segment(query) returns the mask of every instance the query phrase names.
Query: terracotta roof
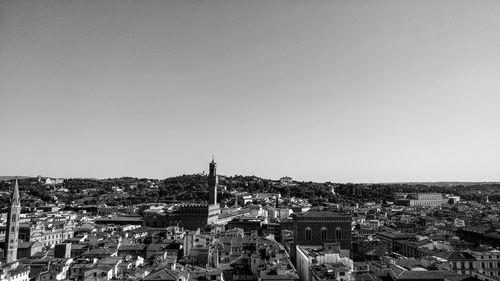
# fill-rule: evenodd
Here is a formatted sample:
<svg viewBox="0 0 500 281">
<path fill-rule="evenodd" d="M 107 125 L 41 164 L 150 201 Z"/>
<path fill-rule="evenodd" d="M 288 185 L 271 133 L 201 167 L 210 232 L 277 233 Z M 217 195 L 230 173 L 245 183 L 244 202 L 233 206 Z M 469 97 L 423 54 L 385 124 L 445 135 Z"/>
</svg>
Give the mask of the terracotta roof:
<svg viewBox="0 0 500 281">
<path fill-rule="evenodd" d="M 113 253 L 107 249 L 102 248 L 98 248 L 86 252 L 81 255 L 85 256 L 102 255 L 110 255 Z"/>
<path fill-rule="evenodd" d="M 458 274 L 452 271 L 444 270 L 433 270 L 431 271 L 405 271 L 401 273 L 401 274 L 397 276 L 396 280 L 406 279 L 413 280 L 437 280 L 442 279 L 443 281 L 445 277 L 449 277 L 458 275 Z"/>
<path fill-rule="evenodd" d="M 22 265 L 18 265 L 20 266 L 16 266 L 18 267 L 9 271 L 9 272 L 11 276 L 20 274 L 21 273 L 28 271 L 29 273 L 29 267 L 27 267 Z"/>
<path fill-rule="evenodd" d="M 177 279 L 178 273 L 172 270 L 171 270 L 164 268 L 152 273 L 143 279 L 144 280 L 171 280 L 176 281 Z"/>
<path fill-rule="evenodd" d="M 168 245 L 166 244 L 151 244 L 147 246 L 147 250 L 150 251 L 158 251 L 163 249 Z"/>
<path fill-rule="evenodd" d="M 121 246 L 117 249 L 120 251 L 143 251 L 146 247 L 146 245 L 144 244 L 125 244 L 123 245 L 119 245 Z"/>
</svg>

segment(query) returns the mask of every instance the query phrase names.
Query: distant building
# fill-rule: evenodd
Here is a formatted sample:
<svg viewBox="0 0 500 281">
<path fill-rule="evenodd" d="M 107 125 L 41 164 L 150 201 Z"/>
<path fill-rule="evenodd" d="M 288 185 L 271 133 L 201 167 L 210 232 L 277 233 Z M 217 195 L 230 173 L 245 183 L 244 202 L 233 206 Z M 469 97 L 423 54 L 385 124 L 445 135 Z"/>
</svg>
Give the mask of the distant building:
<svg viewBox="0 0 500 281">
<path fill-rule="evenodd" d="M 245 205 L 248 203 L 253 201 L 252 196 L 251 194 L 246 194 L 241 196 L 241 200 L 244 206 Z"/>
<path fill-rule="evenodd" d="M 54 257 L 57 258 L 70 258 L 71 256 L 71 243 L 62 243 L 60 244 L 56 244 L 55 246 L 54 253 Z"/>
<path fill-rule="evenodd" d="M 293 179 L 290 177 L 286 176 L 281 178 L 280 179 L 280 183 L 281 185 L 286 186 L 292 183 L 293 183 Z"/>
<path fill-rule="evenodd" d="M 134 215 L 138 213 L 140 209 L 134 206 L 110 206 L 102 205 L 97 207 L 97 211 L 98 215 L 103 215 L 103 216 L 112 214 L 119 213 L 130 215 Z"/>
<path fill-rule="evenodd" d="M 119 225 L 142 225 L 143 223 L 143 218 L 138 216 L 113 216 L 115 217 L 110 217 L 98 218 L 94 220 L 95 224 L 110 225 L 110 224 Z"/>
<path fill-rule="evenodd" d="M 35 208 L 37 209 L 35 210 L 49 213 L 56 212 L 57 212 L 61 209 L 57 206 L 52 205 L 48 205 L 46 206 L 39 206 Z"/>
<path fill-rule="evenodd" d="M 64 183 L 64 179 L 50 178 L 46 178 L 44 182 L 45 185 L 57 185 L 62 184 Z M 39 181 L 41 181 L 41 177 L 39 177 Z"/>
<path fill-rule="evenodd" d="M 449 199 L 447 198 L 443 198 L 443 195 L 440 193 L 411 193 L 407 194 L 401 193 L 395 193 L 394 197 L 396 204 L 406 206 L 440 206 L 443 204 L 448 203 Z"/>
<path fill-rule="evenodd" d="M 405 241 L 409 240 L 409 239 L 414 237 L 415 236 L 407 233 L 395 233 L 383 231 L 384 232 L 378 232 L 376 235 L 381 241 L 385 243 L 386 247 L 385 249 L 388 253 L 392 253 L 394 251 L 399 251 L 398 245 L 400 245 L 401 244 L 397 242 Z"/>
<path fill-rule="evenodd" d="M 474 243 L 477 245 L 485 244 L 490 245 L 494 247 L 500 247 L 500 231 L 494 227 L 488 226 L 466 226 L 457 230 L 457 235 L 462 239 L 469 242 Z"/>
<path fill-rule="evenodd" d="M 208 204 L 186 204 L 181 206 L 176 210 L 172 212 L 147 215 L 144 218 L 144 226 L 156 227 L 179 226 L 189 230 L 195 230 L 199 228 L 203 228 L 209 225 L 217 223 L 220 212 L 220 205 L 217 201 L 217 191 L 218 181 L 216 171 L 216 164 L 212 158 L 212 161 L 209 165 L 209 174 L 207 178 L 209 189 L 209 200 Z"/>
<path fill-rule="evenodd" d="M 68 222 L 63 222 L 59 221 L 55 222 L 41 222 L 41 221 L 34 224 L 21 223 L 19 226 L 19 232 L 18 236 L 20 241 L 29 242 L 40 242 L 44 246 L 48 246 L 59 243 L 62 243 L 64 240 L 72 238 L 74 236 L 75 228 L 74 223 L 70 221 Z M 5 227 L 0 227 L 0 233 L 4 228 Z"/>
<path fill-rule="evenodd" d="M 243 232 L 248 235 L 262 235 L 263 226 L 267 223 L 266 217 L 248 215 L 250 216 L 245 216 L 233 219 L 226 225 L 227 229 L 232 229 L 236 228 L 243 229 Z"/>
<path fill-rule="evenodd" d="M 17 256 L 19 259 L 28 258 L 32 256 L 37 252 L 41 252 L 43 248 L 43 244 L 39 242 L 20 242 L 18 246 L 18 249 Z"/>
<path fill-rule="evenodd" d="M 30 269 L 28 266 L 20 265 L 18 261 L 7 265 L 0 268 L 0 280 L 13 281 L 27 281 L 31 278 L 29 278 Z"/>
<path fill-rule="evenodd" d="M 500 280 L 500 251 L 496 250 L 490 251 L 472 251 L 471 253 L 476 259 L 475 267 L 476 271 L 471 273 L 473 276 L 482 280 L 491 281 L 495 281 Z"/>
<path fill-rule="evenodd" d="M 454 226 L 457 227 L 465 227 L 465 221 L 463 219 L 455 218 L 454 221 Z"/>
</svg>

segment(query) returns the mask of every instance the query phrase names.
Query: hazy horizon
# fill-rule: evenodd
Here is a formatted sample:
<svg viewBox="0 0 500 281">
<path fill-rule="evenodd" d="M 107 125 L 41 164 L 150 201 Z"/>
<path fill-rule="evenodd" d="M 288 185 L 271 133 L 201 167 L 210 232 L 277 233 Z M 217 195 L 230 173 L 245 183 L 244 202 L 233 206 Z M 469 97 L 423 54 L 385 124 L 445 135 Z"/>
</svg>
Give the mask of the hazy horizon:
<svg viewBox="0 0 500 281">
<path fill-rule="evenodd" d="M 370 183 L 405 182 L 500 182 L 500 1 L 431 0 L 415 1 L 220 1 L 150 1 L 112 0 L 106 1 L 0 0 L 0 175 L 45 175 L 64 178 L 112 178 L 126 176 L 158 179 L 207 171 L 212 153 L 218 165 L 218 173 L 228 175 L 252 175 L 272 179 L 288 176 L 302 181 Z"/>
<path fill-rule="evenodd" d="M 310 181 L 317 183 L 325 183 L 329 182 L 333 184 L 399 184 L 499 184 L 499 181 L 436 181 L 429 181 L 431 182 L 423 181 L 409 181 L 387 182 L 352 182 L 318 181 Z M 56 177 L 47 175 L 27 176 L 26 175 L 10 176 L 0 175 L 0 180 L 7 181 L 11 181 L 16 178 L 22 179 L 25 178 L 36 178 L 40 176 L 43 178 L 62 179 L 77 179 L 100 180 L 107 180 L 125 178 L 130 178 L 145 179 L 141 177 L 130 176 L 112 177 L 99 178 L 91 177 L 81 177 L 71 178 Z M 270 180 L 279 181 L 279 178 L 264 178 L 257 175 L 224 175 L 218 174 L 218 176 L 228 177 L 241 176 L 253 176 L 258 177 L 265 180 Z M 171 177 L 166 177 L 164 178 L 145 178 L 150 180 L 163 180 Z M 292 180 L 299 182 L 311 182 L 308 180 L 303 180 L 292 178 Z M 188 174 L 176 175 L 178 176 L 193 175 L 202 174 L 200 173 L 193 173 L 192 174 Z"/>
</svg>

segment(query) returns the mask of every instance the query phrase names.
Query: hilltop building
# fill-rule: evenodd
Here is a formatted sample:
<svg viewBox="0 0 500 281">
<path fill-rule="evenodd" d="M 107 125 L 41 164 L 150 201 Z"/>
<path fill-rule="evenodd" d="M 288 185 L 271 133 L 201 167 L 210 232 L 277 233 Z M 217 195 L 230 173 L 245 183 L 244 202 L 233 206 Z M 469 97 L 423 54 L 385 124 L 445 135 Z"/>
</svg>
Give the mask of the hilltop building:
<svg viewBox="0 0 500 281">
<path fill-rule="evenodd" d="M 440 206 L 443 204 L 448 203 L 449 199 L 443 197 L 442 193 L 411 193 L 407 194 L 401 193 L 395 193 L 394 197 L 396 204 L 404 206 L 411 206 L 409 207 L 418 206 Z"/>
</svg>

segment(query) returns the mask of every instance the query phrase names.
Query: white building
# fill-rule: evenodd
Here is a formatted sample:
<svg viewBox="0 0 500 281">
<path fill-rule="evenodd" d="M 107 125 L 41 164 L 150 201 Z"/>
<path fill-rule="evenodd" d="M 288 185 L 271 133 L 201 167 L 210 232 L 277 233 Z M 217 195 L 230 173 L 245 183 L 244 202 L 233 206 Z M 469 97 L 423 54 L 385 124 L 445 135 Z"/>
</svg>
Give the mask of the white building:
<svg viewBox="0 0 500 281">
<path fill-rule="evenodd" d="M 338 269 L 334 271 L 339 277 L 338 281 L 349 281 L 354 280 L 352 273 L 354 269 L 353 261 L 350 258 L 341 256 L 339 249 L 330 248 L 326 249 L 322 246 L 306 246 L 296 245 L 296 268 L 301 281 L 309 281 L 313 280 L 312 267 L 314 265 L 330 265 L 327 267 L 333 267 Z M 339 278 L 341 274 L 343 278 Z"/>
</svg>

